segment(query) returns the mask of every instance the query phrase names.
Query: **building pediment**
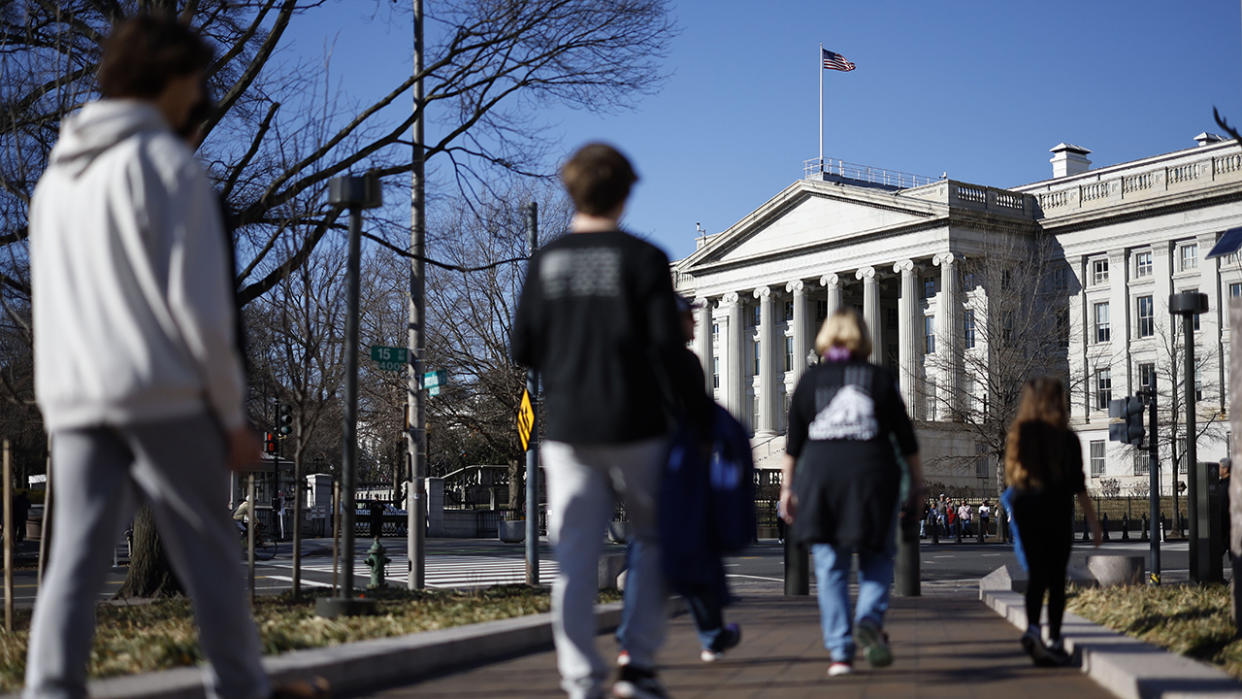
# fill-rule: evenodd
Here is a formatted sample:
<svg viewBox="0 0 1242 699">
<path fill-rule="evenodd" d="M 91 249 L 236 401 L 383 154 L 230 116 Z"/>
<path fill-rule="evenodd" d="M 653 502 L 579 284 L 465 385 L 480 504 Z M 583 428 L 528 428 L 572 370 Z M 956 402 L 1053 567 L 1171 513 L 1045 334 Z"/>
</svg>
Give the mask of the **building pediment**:
<svg viewBox="0 0 1242 699">
<path fill-rule="evenodd" d="M 799 180 L 725 231 L 710 238 L 706 244 L 679 264 L 679 271 L 692 273 L 695 267 L 763 258 L 778 253 L 788 253 L 920 224 L 948 215 L 949 207 L 941 203 L 912 198 L 893 192 L 813 180 Z"/>
</svg>

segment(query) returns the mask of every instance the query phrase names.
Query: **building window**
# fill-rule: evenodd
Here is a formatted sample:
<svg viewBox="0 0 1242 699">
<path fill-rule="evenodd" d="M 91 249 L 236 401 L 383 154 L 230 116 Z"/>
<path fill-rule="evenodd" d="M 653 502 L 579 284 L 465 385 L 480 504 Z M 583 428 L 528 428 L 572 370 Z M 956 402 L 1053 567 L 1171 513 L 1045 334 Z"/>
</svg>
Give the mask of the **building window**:
<svg viewBox="0 0 1242 699">
<path fill-rule="evenodd" d="M 1151 379 L 1154 374 L 1156 364 L 1148 362 L 1138 364 L 1138 380 L 1139 384 L 1137 388 L 1140 390 L 1149 390 L 1151 383 Z"/>
<path fill-rule="evenodd" d="M 751 308 L 752 310 L 750 326 L 759 326 L 761 323 L 761 304 L 754 304 Z"/>
<path fill-rule="evenodd" d="M 923 299 L 931 299 L 936 296 L 938 289 L 938 279 L 934 276 L 930 276 L 923 279 Z"/>
<path fill-rule="evenodd" d="M 1053 268 L 1051 275 L 1052 279 L 1052 286 L 1055 291 L 1063 291 L 1068 289 L 1068 271 L 1066 267 L 1061 264 Z"/>
<path fill-rule="evenodd" d="M 1109 263 L 1108 259 L 1101 259 L 1092 261 L 1092 281 L 1093 285 L 1099 285 L 1106 284 L 1109 280 Z"/>
<path fill-rule="evenodd" d="M 1069 343 L 1069 321 L 1070 315 L 1068 309 L 1061 309 L 1056 312 L 1055 319 L 1057 339 L 1058 345 L 1062 347 L 1068 347 Z"/>
<path fill-rule="evenodd" d="M 828 311 L 827 300 L 816 300 L 816 326 L 820 325 L 827 317 Z"/>
<path fill-rule="evenodd" d="M 1111 338 L 1109 314 L 1109 304 L 1108 302 L 1094 304 L 1095 330 L 1095 342 L 1099 343 L 1104 342 L 1108 342 Z"/>
<path fill-rule="evenodd" d="M 1229 287 L 1229 296 L 1232 298 L 1242 297 L 1242 283 L 1230 283 L 1228 289 Z"/>
<path fill-rule="evenodd" d="M 1135 264 L 1135 278 L 1138 279 L 1151 276 L 1152 272 L 1152 253 L 1149 251 L 1145 251 L 1134 254 Z"/>
<path fill-rule="evenodd" d="M 1107 368 L 1096 370 L 1096 409 L 1103 410 L 1108 410 L 1111 399 L 1111 370 Z"/>
<path fill-rule="evenodd" d="M 1154 333 L 1154 305 L 1152 296 L 1148 295 L 1146 296 L 1141 296 L 1137 298 L 1137 314 L 1138 324 L 1137 333 L 1140 338 L 1151 337 Z"/>
<path fill-rule="evenodd" d="M 1008 269 L 1003 269 L 1001 272 L 1001 281 L 1000 285 L 1002 290 L 1009 290 L 1012 286 L 1012 270 Z"/>
<path fill-rule="evenodd" d="M 1197 269 L 1198 264 L 1197 249 L 1197 243 L 1189 243 L 1180 246 L 1178 249 L 1179 261 L 1179 271 L 1188 271 Z"/>
<path fill-rule="evenodd" d="M 963 291 L 972 291 L 977 287 L 976 274 L 972 271 L 968 271 L 963 274 Z"/>
<path fill-rule="evenodd" d="M 794 367 L 793 356 L 793 337 L 785 337 L 785 349 L 784 372 L 792 371 Z"/>
<path fill-rule="evenodd" d="M 752 425 L 759 425 L 760 407 L 760 399 L 758 395 L 754 395 L 752 402 L 752 411 L 751 415 L 752 419 Z"/>
<path fill-rule="evenodd" d="M 935 353 L 935 321 L 934 316 L 925 316 L 925 353 L 930 354 Z"/>
<path fill-rule="evenodd" d="M 1140 449 L 1134 450 L 1133 475 L 1138 476 L 1144 476 L 1149 475 L 1150 456 L 1146 450 Z"/>
<path fill-rule="evenodd" d="M 1102 440 L 1090 441 L 1090 477 L 1095 478 L 1103 476 L 1105 472 L 1105 452 L 1106 442 Z"/>
<path fill-rule="evenodd" d="M 760 360 L 761 358 L 760 341 L 753 341 L 753 375 L 760 375 Z"/>
<path fill-rule="evenodd" d="M 975 455 L 976 477 L 981 478 L 987 478 L 989 475 L 989 466 L 988 449 L 986 444 L 982 442 L 975 442 Z"/>
<path fill-rule="evenodd" d="M 1194 382 L 1195 396 L 1195 401 L 1198 402 L 1203 401 L 1203 386 L 1201 372 L 1201 367 L 1196 367 L 1195 370 Z"/>
<path fill-rule="evenodd" d="M 791 322 L 794 317 L 794 306 L 793 301 L 785 301 L 783 305 L 784 315 L 784 320 L 787 322 Z"/>
<path fill-rule="evenodd" d="M 720 363 L 719 357 L 713 357 L 712 371 L 713 371 L 712 377 L 713 389 L 720 389 L 720 373 L 719 369 Z"/>
<path fill-rule="evenodd" d="M 1002 313 L 1002 332 L 1001 341 L 1004 346 L 1009 346 L 1013 344 L 1014 326 L 1014 311 L 1007 310 Z"/>
<path fill-rule="evenodd" d="M 712 336 L 713 340 L 719 340 L 719 331 L 720 327 L 718 323 L 712 323 Z"/>
<path fill-rule="evenodd" d="M 926 419 L 933 421 L 938 420 L 938 389 L 936 381 L 933 379 L 926 380 L 926 397 L 927 401 L 926 410 Z"/>
<path fill-rule="evenodd" d="M 975 347 L 975 334 L 976 330 L 975 323 L 975 315 L 973 309 L 968 309 L 964 311 L 964 348 L 970 349 Z"/>
</svg>

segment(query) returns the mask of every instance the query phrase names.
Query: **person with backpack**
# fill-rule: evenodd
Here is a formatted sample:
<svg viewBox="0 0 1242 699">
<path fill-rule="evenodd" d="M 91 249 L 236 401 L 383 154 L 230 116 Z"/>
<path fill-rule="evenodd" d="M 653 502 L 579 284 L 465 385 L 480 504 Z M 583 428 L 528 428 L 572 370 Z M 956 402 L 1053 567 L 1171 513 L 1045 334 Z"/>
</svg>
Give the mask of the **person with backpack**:
<svg viewBox="0 0 1242 699">
<path fill-rule="evenodd" d="M 830 655 L 829 677 L 852 673 L 857 640 L 872 668 L 890 665 L 893 658 L 883 626 L 893 578 L 902 471 L 893 442 L 909 467 L 910 485 L 905 506 L 911 514 L 922 499 L 923 481 L 917 441 L 894 375 L 866 360 L 871 354 L 871 341 L 864 318 L 852 308 L 840 308 L 826 319 L 816 338 L 815 348 L 824 360 L 804 373 L 791 397 L 780 500 L 796 539 L 810 545 L 813 554 L 824 644 Z M 856 611 L 851 624 L 848 581 L 853 553 L 858 555 L 859 587 Z"/>
<path fill-rule="evenodd" d="M 660 507 L 662 567 L 669 587 L 684 599 L 694 621 L 701 646 L 700 659 L 707 663 L 715 662 L 729 649 L 737 645 L 741 638 L 740 625 L 724 623 L 723 609 L 729 597 L 722 559 L 721 543 L 712 518 L 719 508 L 711 501 L 712 481 L 709 464 L 714 447 L 716 406 L 705 390 L 705 377 L 698 355 L 684 347 L 678 372 L 691 379 L 677 384 L 684 391 L 670 397 L 679 428 L 666 465 Z M 695 334 L 694 305 L 680 294 L 676 299 L 686 343 L 692 342 Z M 629 612 L 625 610 L 616 634 L 620 649 L 617 661 L 618 666 L 628 665 L 631 659 L 627 646 Z M 748 475 L 744 483 L 754 483 Z"/>
<path fill-rule="evenodd" d="M 1006 437 L 1005 474 L 1009 487 L 1003 496 L 1003 502 L 1011 514 L 1014 526 L 1015 554 L 1030 574 L 1024 602 L 1028 625 L 1019 642 L 1037 666 L 1059 666 L 1070 662 L 1061 641 L 1061 627 L 1066 599 L 1066 571 L 1073 539 L 1074 498 L 1083 510 L 1097 548 L 1101 543 L 1102 533 L 1092 501 L 1087 495 L 1079 438 L 1068 426 L 1068 408 L 1063 384 L 1056 378 L 1042 377 L 1026 381 L 1023 388 L 1017 414 Z M 1045 593 L 1047 591 L 1048 643 L 1041 636 L 1039 622 Z"/>
</svg>

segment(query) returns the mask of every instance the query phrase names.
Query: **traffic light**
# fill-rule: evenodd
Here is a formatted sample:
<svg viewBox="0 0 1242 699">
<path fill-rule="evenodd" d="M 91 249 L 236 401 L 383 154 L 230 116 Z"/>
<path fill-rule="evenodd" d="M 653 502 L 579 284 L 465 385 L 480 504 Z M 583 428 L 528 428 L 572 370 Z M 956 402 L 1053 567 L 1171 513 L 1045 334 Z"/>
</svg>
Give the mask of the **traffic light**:
<svg viewBox="0 0 1242 699">
<path fill-rule="evenodd" d="M 278 419 L 278 431 L 283 436 L 287 436 L 291 434 L 293 421 L 292 408 L 291 404 L 281 404 L 279 408 Z"/>
<path fill-rule="evenodd" d="M 277 451 L 277 442 L 275 434 L 272 432 L 264 432 L 264 451 L 268 454 L 275 454 Z"/>
<path fill-rule="evenodd" d="M 1130 396 L 1110 401 L 1109 410 L 1110 423 L 1109 428 L 1109 441 L 1117 441 L 1138 446 L 1142 443 L 1145 433 L 1143 418 L 1144 405 L 1142 399 L 1134 396 Z"/>
</svg>

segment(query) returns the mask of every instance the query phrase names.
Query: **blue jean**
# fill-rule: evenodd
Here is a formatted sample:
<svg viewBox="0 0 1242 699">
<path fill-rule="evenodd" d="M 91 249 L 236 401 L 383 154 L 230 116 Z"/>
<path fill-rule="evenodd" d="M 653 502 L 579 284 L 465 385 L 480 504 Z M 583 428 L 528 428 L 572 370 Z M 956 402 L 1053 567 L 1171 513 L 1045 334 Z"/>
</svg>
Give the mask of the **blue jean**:
<svg viewBox="0 0 1242 699">
<path fill-rule="evenodd" d="M 824 643 L 833 661 L 852 661 L 855 651 L 850 613 L 848 580 L 853 550 L 824 543 L 812 544 Z M 889 601 L 894 569 L 895 543 L 882 552 L 858 550 L 858 567 L 859 589 L 854 622 L 869 619 L 882 628 Z"/>
</svg>

